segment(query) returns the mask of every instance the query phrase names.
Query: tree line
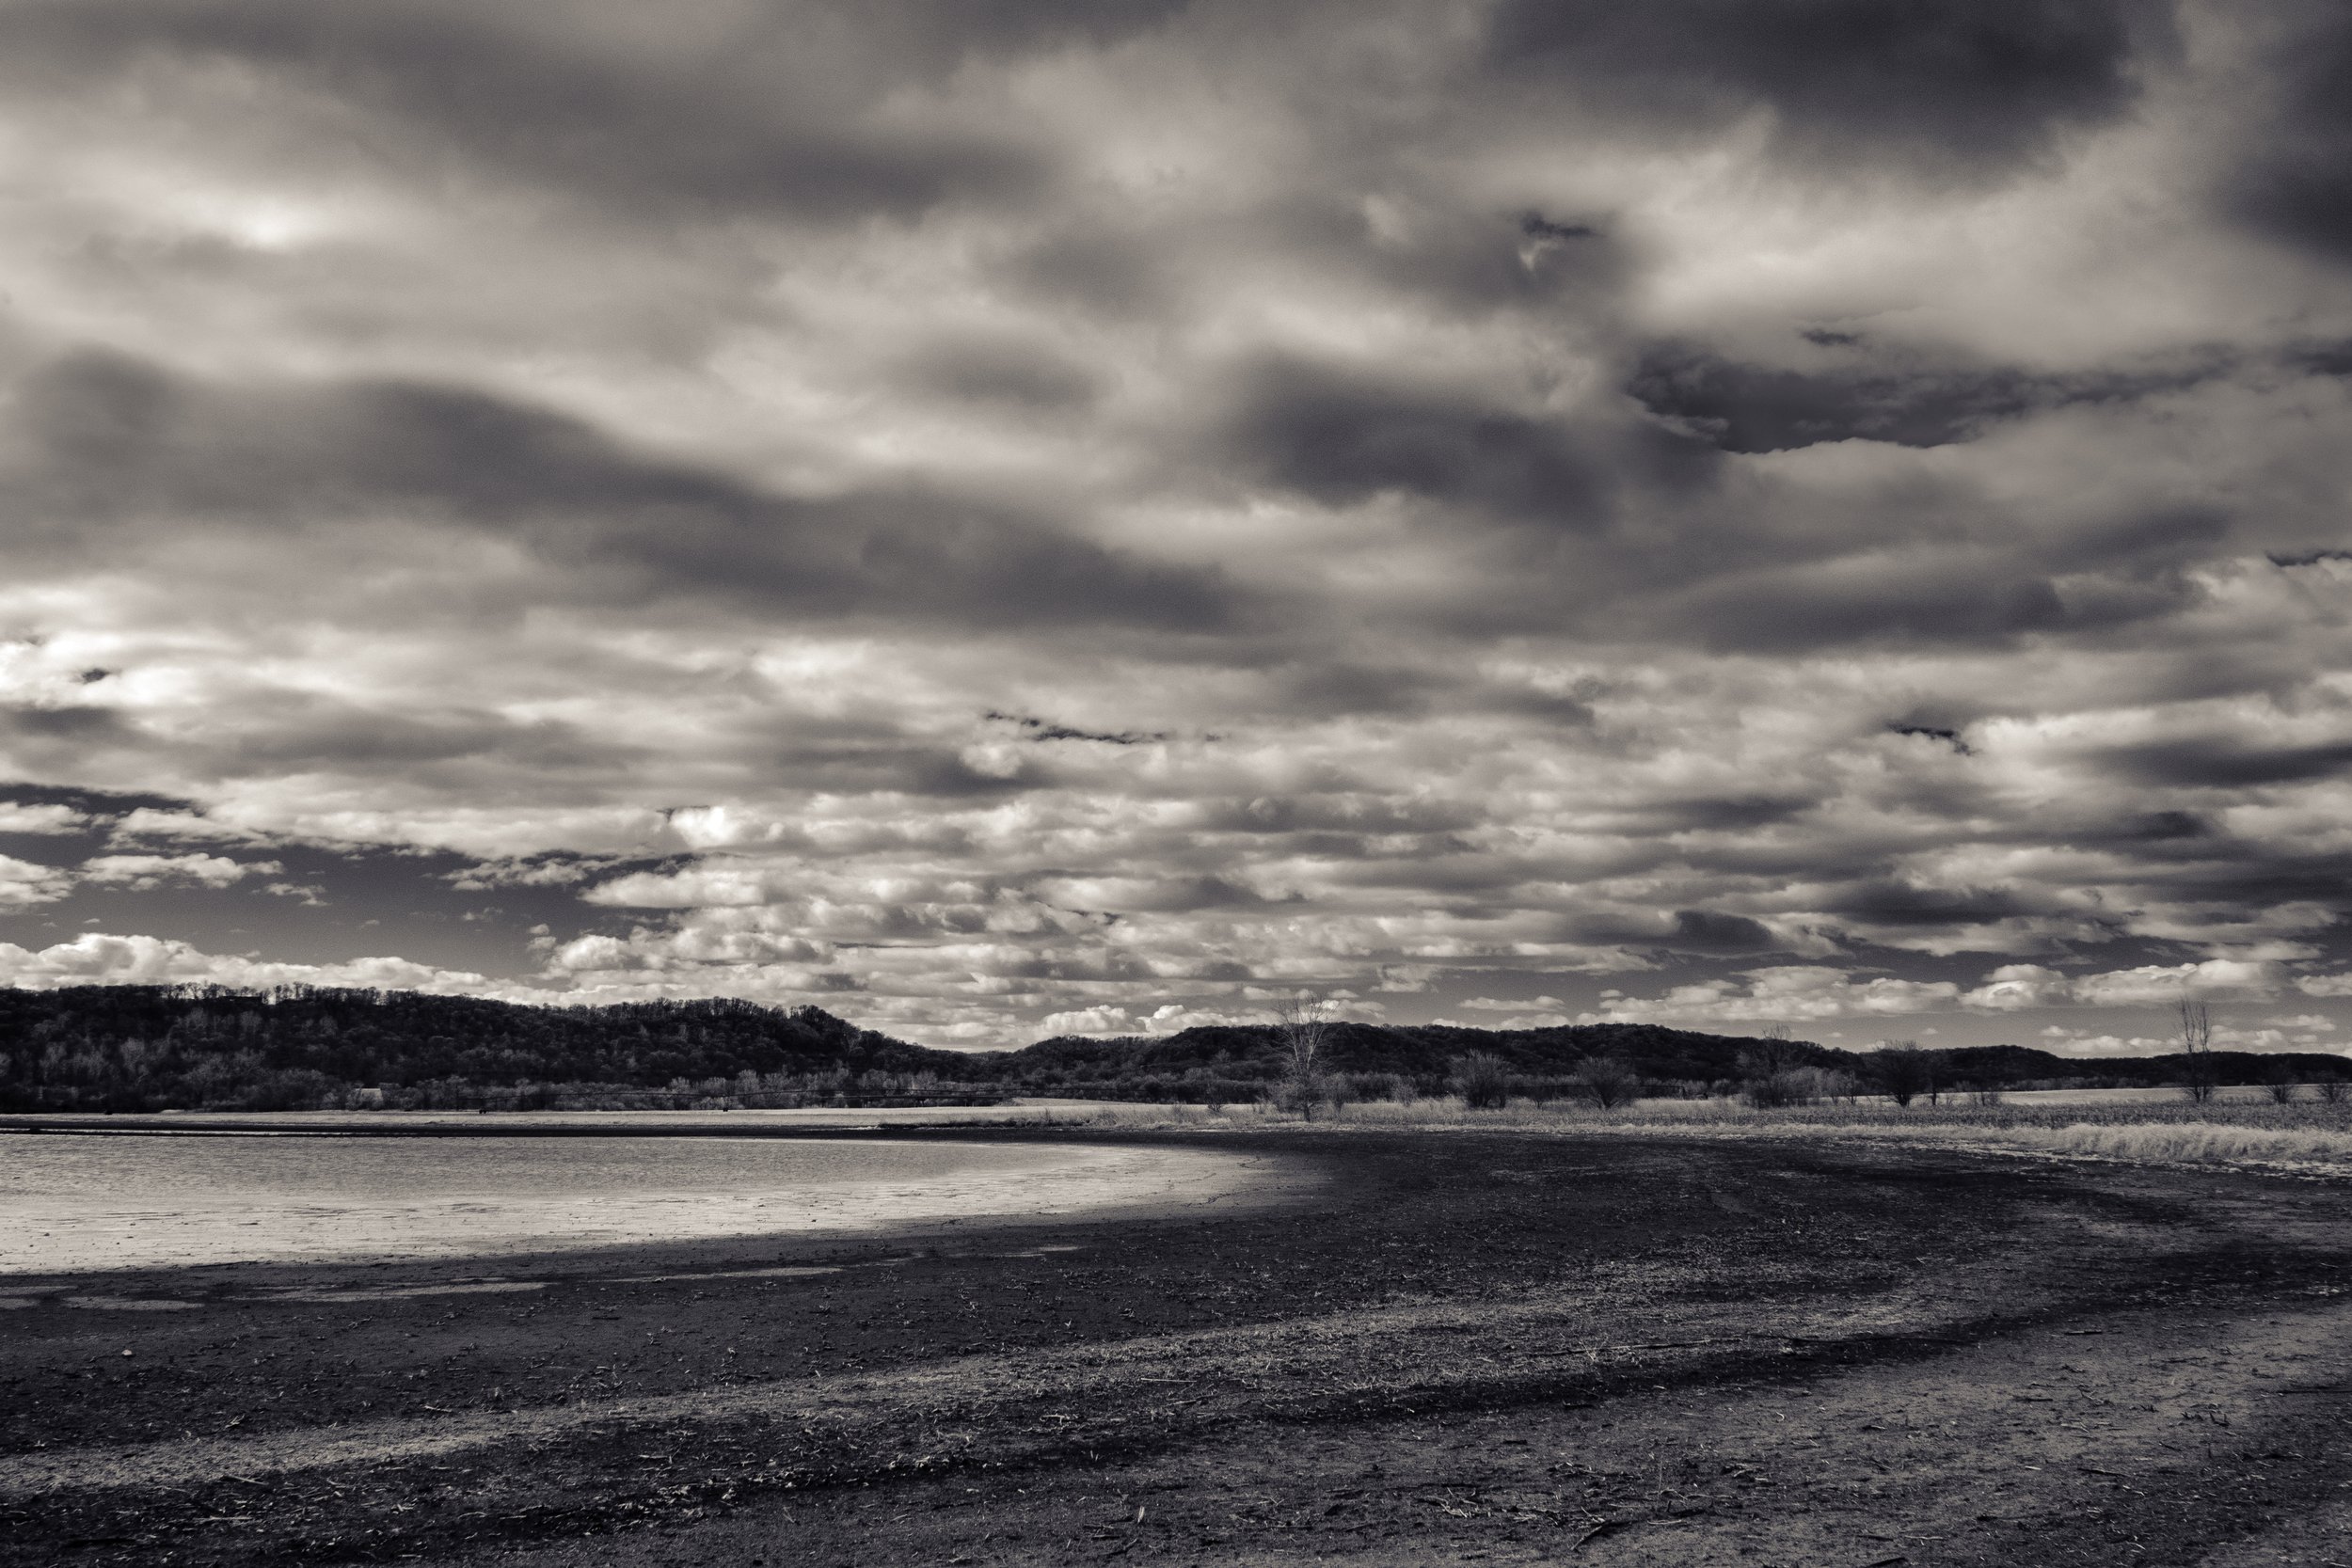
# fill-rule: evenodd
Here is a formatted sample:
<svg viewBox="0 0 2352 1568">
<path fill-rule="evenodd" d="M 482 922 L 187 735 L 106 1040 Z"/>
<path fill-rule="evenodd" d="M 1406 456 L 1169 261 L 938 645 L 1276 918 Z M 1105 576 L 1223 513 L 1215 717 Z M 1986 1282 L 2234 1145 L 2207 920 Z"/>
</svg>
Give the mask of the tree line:
<svg viewBox="0 0 2352 1568">
<path fill-rule="evenodd" d="M 532 1006 L 411 992 L 329 988 L 93 987 L 40 991 L 0 989 L 0 1110 L 703 1108 L 893 1103 L 986 1103 L 1022 1096 L 1234 1104 L 1271 1100 L 1301 1104 L 1459 1094 L 1475 1105 L 1522 1099 L 1616 1103 L 1642 1095 L 1742 1094 L 1768 1105 L 1866 1092 L 1909 1098 L 2043 1087 L 2336 1081 L 2345 1064 L 2337 1056 L 2214 1052 L 2084 1061 L 2015 1045 L 1926 1051 L 1914 1046 L 1863 1053 L 1780 1037 L 1728 1037 L 1628 1022 L 1505 1031 L 1291 1019 L 1262 1026 L 1207 1026 L 1162 1037 L 1101 1039 L 1061 1036 L 1011 1052 L 962 1053 L 927 1049 L 850 1023 L 817 1007 L 778 1008 L 739 1000 L 665 1001 L 598 1006 Z M 1299 1024 L 1314 1025 L 1302 1063 Z"/>
</svg>

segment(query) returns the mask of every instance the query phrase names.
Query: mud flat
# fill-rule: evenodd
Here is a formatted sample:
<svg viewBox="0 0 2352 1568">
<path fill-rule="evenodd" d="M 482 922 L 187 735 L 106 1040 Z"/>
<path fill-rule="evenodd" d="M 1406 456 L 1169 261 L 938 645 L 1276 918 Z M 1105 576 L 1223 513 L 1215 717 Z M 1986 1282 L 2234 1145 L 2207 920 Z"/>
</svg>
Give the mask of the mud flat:
<svg viewBox="0 0 2352 1568">
<path fill-rule="evenodd" d="M 2010 1160 L 1941 1150 L 1510 1133 L 1305 1132 L 1249 1135 L 1251 1156 L 1319 1174 L 1285 1202 L 1224 1213 L 1217 1206 L 866 1236 L 727 1239 L 503 1261 L 494 1275 L 443 1259 L 364 1268 L 264 1265 L 28 1279 L 0 1330 L 0 1562 L 1034 1563 L 2186 1564 L 2346 1561 L 2352 1518 L 2352 1191 L 2328 1181 Z M 1233 1149 L 1237 1140 L 1103 1133 L 1101 1148 Z"/>
</svg>

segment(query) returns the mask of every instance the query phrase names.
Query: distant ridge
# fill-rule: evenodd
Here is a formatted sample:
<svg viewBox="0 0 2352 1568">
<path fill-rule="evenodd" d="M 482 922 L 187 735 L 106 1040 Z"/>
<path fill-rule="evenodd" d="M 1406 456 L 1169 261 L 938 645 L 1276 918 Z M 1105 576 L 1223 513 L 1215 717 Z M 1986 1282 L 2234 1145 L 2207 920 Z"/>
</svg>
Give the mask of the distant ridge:
<svg viewBox="0 0 2352 1568">
<path fill-rule="evenodd" d="M 1264 1097 L 1281 1075 L 1280 1050 L 1270 1027 L 1201 1026 L 1168 1036 L 1103 1039 L 1058 1036 L 1012 1052 L 960 1053 L 925 1048 L 851 1024 L 813 1006 L 787 1009 L 731 999 L 585 1006 L 534 1006 L 413 992 L 295 987 L 262 992 L 211 987 L 117 986 L 33 990 L 0 988 L 0 1111 L 150 1111 L 165 1109 L 688 1107 L 907 1102 L 985 1102 L 1019 1095 L 1236 1103 Z M 1563 1096 L 1579 1063 L 1600 1056 L 1622 1059 L 1655 1091 L 1706 1093 L 1734 1086 L 1760 1056 L 1870 1078 L 1871 1056 L 1814 1043 L 1722 1036 L 1636 1022 L 1510 1031 L 1343 1022 L 1332 1027 L 1325 1058 L 1340 1087 L 1358 1095 L 1441 1092 L 1458 1061 L 1475 1052 L 1500 1058 L 1518 1093 Z M 2179 1055 L 2076 1059 L 2004 1044 L 1937 1053 L 1940 1081 L 1947 1088 L 2161 1085 L 2178 1080 Z M 2341 1056 L 2215 1052 L 2218 1083 L 2255 1083 L 2282 1069 L 2301 1078 L 2343 1071 Z"/>
</svg>

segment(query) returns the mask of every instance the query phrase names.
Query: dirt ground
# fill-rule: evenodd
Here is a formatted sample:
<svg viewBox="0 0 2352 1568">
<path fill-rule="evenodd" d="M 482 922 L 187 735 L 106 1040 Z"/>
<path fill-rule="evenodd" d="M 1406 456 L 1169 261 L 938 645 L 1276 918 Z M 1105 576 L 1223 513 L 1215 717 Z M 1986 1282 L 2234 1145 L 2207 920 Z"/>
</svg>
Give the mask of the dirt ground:
<svg viewBox="0 0 2352 1568">
<path fill-rule="evenodd" d="M 1830 1565 L 2352 1564 L 2352 1187 L 2276 1178 L 1786 1142 L 1306 1131 L 1250 1137 L 1251 1150 L 1321 1171 L 1317 1195 L 1282 1208 L 803 1243 L 733 1243 L 501 1261 L 496 1279 L 451 1267 L 234 1268 L 0 1286 L 29 1306 L 0 1313 L 0 1562 L 586 1564 L 1536 1563 Z"/>
</svg>

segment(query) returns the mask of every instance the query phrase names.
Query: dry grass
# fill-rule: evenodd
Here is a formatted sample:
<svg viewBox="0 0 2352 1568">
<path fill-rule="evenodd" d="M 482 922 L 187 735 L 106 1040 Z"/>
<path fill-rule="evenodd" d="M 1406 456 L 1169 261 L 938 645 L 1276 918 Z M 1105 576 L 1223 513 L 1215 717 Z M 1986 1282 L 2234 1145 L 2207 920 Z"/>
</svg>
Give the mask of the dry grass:
<svg viewBox="0 0 2352 1568">
<path fill-rule="evenodd" d="M 1457 1097 L 1403 1104 L 1380 1101 L 1348 1105 L 1317 1125 L 1406 1130 L 1489 1129 L 1662 1135 L 1883 1140 L 1936 1147 L 2177 1164 L 2352 1167 L 2352 1106 L 2260 1101 L 2121 1101 L 2106 1105 L 1917 1104 L 1907 1110 L 1869 1101 L 1762 1110 L 1731 1100 L 1646 1101 L 1612 1110 L 1520 1102 L 1497 1110 L 1468 1109 Z M 1184 1105 L 1103 1104 L 1057 1112 L 1045 1125 L 1244 1130 L 1298 1123 L 1295 1117 L 1261 1105 L 1214 1111 Z"/>
</svg>

